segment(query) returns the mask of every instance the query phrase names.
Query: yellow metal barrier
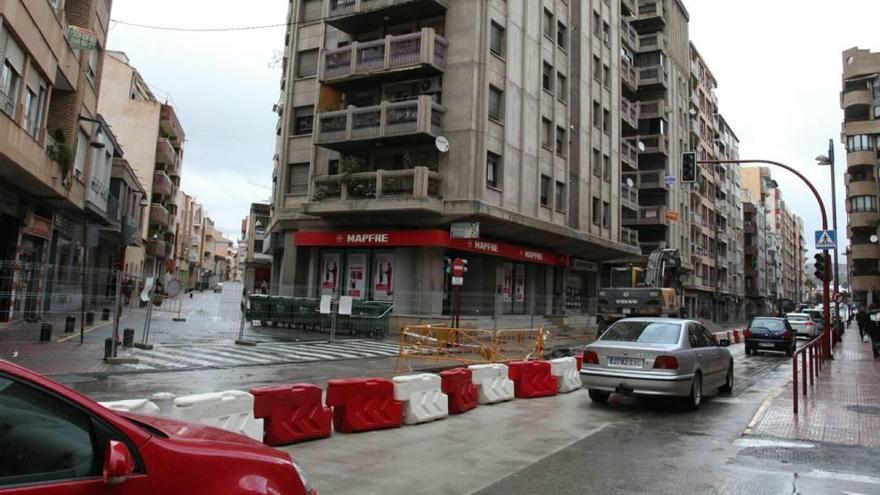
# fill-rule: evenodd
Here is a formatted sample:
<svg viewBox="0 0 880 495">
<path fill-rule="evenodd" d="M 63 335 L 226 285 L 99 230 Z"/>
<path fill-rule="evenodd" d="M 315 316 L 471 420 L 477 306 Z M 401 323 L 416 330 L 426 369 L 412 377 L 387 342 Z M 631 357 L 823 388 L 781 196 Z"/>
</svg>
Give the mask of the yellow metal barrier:
<svg viewBox="0 0 880 495">
<path fill-rule="evenodd" d="M 511 330 L 458 329 L 444 326 L 426 325 L 406 326 L 401 333 L 399 343 L 399 351 L 395 369 L 397 373 L 412 369 L 406 364 L 407 360 L 443 361 L 467 365 L 474 364 L 500 363 L 518 360 L 539 359 L 543 357 L 544 344 L 548 336 L 543 327 L 537 329 Z"/>
</svg>

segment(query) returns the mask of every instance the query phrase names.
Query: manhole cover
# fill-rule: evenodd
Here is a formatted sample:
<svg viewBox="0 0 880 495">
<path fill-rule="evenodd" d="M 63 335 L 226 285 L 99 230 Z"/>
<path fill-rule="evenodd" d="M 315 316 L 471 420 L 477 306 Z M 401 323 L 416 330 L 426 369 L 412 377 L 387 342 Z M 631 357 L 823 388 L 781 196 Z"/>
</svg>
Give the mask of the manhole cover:
<svg viewBox="0 0 880 495">
<path fill-rule="evenodd" d="M 860 414 L 876 415 L 880 415 L 880 407 L 875 406 L 848 405 L 850 406 L 845 406 L 847 410 Z"/>
<path fill-rule="evenodd" d="M 771 460 L 787 464 L 807 464 L 815 462 L 817 457 L 814 452 L 807 449 L 793 448 L 772 447 L 770 448 L 752 448 L 744 449 L 743 454 L 762 459 Z"/>
</svg>

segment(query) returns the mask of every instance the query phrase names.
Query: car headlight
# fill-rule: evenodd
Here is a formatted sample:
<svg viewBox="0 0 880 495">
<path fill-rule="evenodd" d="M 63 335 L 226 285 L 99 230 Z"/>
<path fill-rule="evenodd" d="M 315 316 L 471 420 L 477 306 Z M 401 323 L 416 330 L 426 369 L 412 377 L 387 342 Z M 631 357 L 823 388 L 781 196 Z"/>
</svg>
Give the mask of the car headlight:
<svg viewBox="0 0 880 495">
<path fill-rule="evenodd" d="M 313 490 L 312 484 L 305 470 L 298 464 L 296 460 L 292 459 L 291 458 L 292 464 L 298 475 L 303 485 L 307 494 Z"/>
</svg>

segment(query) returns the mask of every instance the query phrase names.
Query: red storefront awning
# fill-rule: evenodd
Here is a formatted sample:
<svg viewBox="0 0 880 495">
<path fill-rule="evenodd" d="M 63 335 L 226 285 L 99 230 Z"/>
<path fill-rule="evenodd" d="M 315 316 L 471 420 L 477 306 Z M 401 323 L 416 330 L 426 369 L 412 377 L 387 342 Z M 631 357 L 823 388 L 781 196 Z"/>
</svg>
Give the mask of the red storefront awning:
<svg viewBox="0 0 880 495">
<path fill-rule="evenodd" d="M 569 266 L 569 256 L 482 238 L 474 239 L 453 239 L 445 230 L 419 230 L 381 231 L 303 231 L 293 232 L 295 246 L 334 247 L 366 247 L 370 248 L 435 246 L 496 256 L 512 260 L 540 264 L 559 266 Z"/>
</svg>

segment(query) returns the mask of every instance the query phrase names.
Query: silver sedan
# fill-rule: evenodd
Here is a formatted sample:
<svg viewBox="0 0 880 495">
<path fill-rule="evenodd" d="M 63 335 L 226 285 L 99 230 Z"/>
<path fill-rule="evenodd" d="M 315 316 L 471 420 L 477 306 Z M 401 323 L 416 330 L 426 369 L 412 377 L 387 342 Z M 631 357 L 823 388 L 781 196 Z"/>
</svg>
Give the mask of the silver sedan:
<svg viewBox="0 0 880 495">
<path fill-rule="evenodd" d="M 630 318 L 620 320 L 607 329 L 597 341 L 587 346 L 583 357 L 582 378 L 592 400 L 601 403 L 606 402 L 611 393 L 651 396 L 670 396 L 684 398 L 688 407 L 695 410 L 701 406 L 704 391 L 731 392 L 733 385 L 733 358 L 726 348 L 731 343 L 726 339 L 717 340 L 700 322 L 690 320 L 659 318 Z"/>
</svg>

